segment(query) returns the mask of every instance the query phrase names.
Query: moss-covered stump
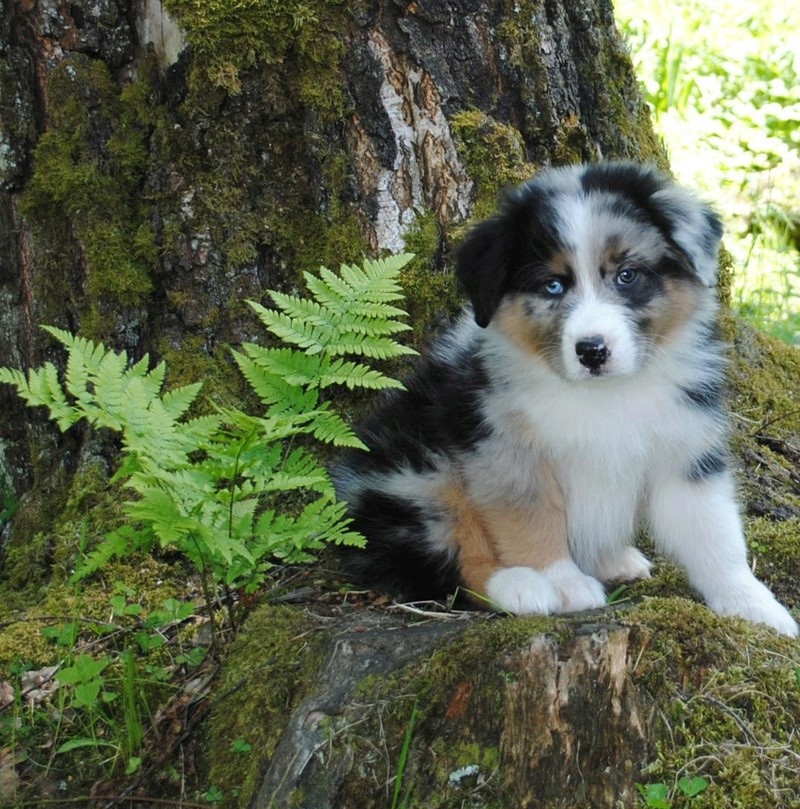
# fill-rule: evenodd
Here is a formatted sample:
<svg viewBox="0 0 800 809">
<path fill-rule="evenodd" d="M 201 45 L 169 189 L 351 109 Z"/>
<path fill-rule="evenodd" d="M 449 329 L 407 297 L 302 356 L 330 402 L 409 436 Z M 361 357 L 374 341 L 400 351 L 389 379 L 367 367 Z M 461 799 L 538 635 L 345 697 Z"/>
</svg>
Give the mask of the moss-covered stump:
<svg viewBox="0 0 800 809">
<path fill-rule="evenodd" d="M 226 664 L 220 689 L 225 693 L 238 684 L 237 697 L 220 699 L 214 708 L 208 752 L 211 782 L 223 788 L 225 806 L 270 809 L 277 807 L 463 807 L 613 807 L 641 805 L 640 787 L 661 782 L 681 806 L 679 778 L 704 776 L 709 786 L 691 802 L 693 807 L 793 807 L 800 798 L 800 754 L 794 732 L 800 720 L 800 648 L 766 628 L 717 617 L 700 604 L 681 598 L 647 598 L 636 607 L 563 618 L 500 618 L 477 613 L 401 620 L 397 614 L 364 609 L 333 620 L 298 609 L 262 607 Z M 235 751 L 234 738 L 255 742 L 249 757 Z"/>
</svg>

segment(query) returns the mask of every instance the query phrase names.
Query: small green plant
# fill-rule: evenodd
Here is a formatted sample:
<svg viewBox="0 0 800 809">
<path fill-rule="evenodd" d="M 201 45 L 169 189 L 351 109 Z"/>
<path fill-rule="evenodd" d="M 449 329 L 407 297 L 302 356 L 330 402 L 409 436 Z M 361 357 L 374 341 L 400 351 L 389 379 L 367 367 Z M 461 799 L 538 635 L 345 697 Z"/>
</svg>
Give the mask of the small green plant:
<svg viewBox="0 0 800 809">
<path fill-rule="evenodd" d="M 405 809 L 408 804 L 412 783 L 406 784 L 405 793 L 402 789 L 405 777 L 411 743 L 418 713 L 418 704 L 414 702 L 398 760 L 396 771 L 391 809 Z"/>
<path fill-rule="evenodd" d="M 622 603 L 628 600 L 629 585 L 625 584 L 621 584 L 609 593 L 608 594 L 606 600 L 607 604 L 612 605 Z"/>
<path fill-rule="evenodd" d="M 671 809 L 672 804 L 669 799 L 669 790 L 666 784 L 660 782 L 658 783 L 643 785 L 641 784 L 637 785 L 645 806 L 651 809 Z"/>
<path fill-rule="evenodd" d="M 63 375 L 52 362 L 27 372 L 0 367 L 0 382 L 11 384 L 30 406 L 45 406 L 62 432 L 82 423 L 118 435 L 121 461 L 111 483 L 126 488 L 125 520 L 91 548 L 89 525 L 83 527 L 73 580 L 75 584 L 106 568 L 111 560 L 159 548 L 179 553 L 195 567 L 209 608 L 231 588 L 255 588 L 275 563 L 308 562 L 329 543 L 361 544 L 364 538 L 350 530 L 345 504 L 337 502 L 330 478 L 319 457 L 319 445 L 362 447 L 358 437 L 334 408 L 328 389 L 339 386 L 375 390 L 401 386 L 372 367 L 372 362 L 415 353 L 394 338 L 408 327 L 398 319 L 406 314 L 394 304 L 402 298 L 397 276 L 411 255 L 364 262 L 362 267 L 343 266 L 338 274 L 322 268 L 318 275 L 304 274 L 311 298 L 270 292 L 274 309 L 250 303 L 257 317 L 285 345 L 266 347 L 247 342 L 232 355 L 264 406 L 257 416 L 232 408 L 192 419 L 189 414 L 202 387 L 198 383 L 167 391 L 164 386 L 167 368 L 163 362 L 151 367 L 147 356 L 131 364 L 126 354 L 53 327 L 44 327 L 68 352 Z M 119 583 L 109 598 L 110 619 L 92 623 L 93 647 L 82 644 L 89 631 L 79 619 L 45 629 L 58 661 L 55 724 L 47 710 L 35 709 L 12 732 L 17 745 L 25 734 L 47 733 L 51 758 L 76 762 L 79 755 L 91 755 L 110 773 L 122 762 L 128 775 L 142 766 L 146 733 L 152 722 L 151 695 L 163 694 L 176 668 L 200 665 L 207 649 L 184 644 L 180 626 L 198 613 L 198 605 L 170 598 L 154 609 L 146 609 L 132 590 Z M 212 785 L 204 797 L 210 804 L 222 800 L 222 792 Z M 0 520 L 10 517 L 14 501 L 6 498 Z M 242 738 L 235 743 L 235 752 L 249 753 L 249 744 Z M 230 623 L 234 622 L 232 599 L 228 599 Z M 15 704 L 21 713 L 23 703 L 18 694 Z"/>
<path fill-rule="evenodd" d="M 186 418 L 202 387 L 199 382 L 169 391 L 163 389 L 167 366 L 162 362 L 150 369 L 148 356 L 131 365 L 126 354 L 52 327 L 44 328 L 69 350 L 63 384 L 56 366 L 49 363 L 25 373 L 0 367 L 0 381 L 13 385 L 30 406 L 48 406 L 51 417 L 64 432 L 81 420 L 120 434 L 123 458 L 114 478 L 135 494 L 124 505 L 130 522 L 109 533 L 103 542 L 76 567 L 76 582 L 104 566 L 112 558 L 158 546 L 181 552 L 198 570 L 208 604 L 220 590 L 256 587 L 275 559 L 288 563 L 308 562 L 328 543 L 361 545 L 363 538 L 349 530 L 344 504 L 336 501 L 329 474 L 308 446 L 308 439 L 337 446 L 364 446 L 323 394 L 330 387 L 385 389 L 401 384 L 372 368 L 368 361 L 390 359 L 414 352 L 393 339 L 409 327 L 398 319 L 406 314 L 393 304 L 402 298 L 397 278 L 410 255 L 365 262 L 362 268 L 343 266 L 338 275 L 322 267 L 318 276 L 304 273 L 311 299 L 272 291 L 273 310 L 251 301 L 252 308 L 266 328 L 290 346 L 267 348 L 248 342 L 232 355 L 265 407 L 264 414 L 254 416 L 232 408 L 207 417 Z"/>
<path fill-rule="evenodd" d="M 706 790 L 709 785 L 709 781 L 701 776 L 689 778 L 684 776 L 678 779 L 676 792 L 671 795 L 668 786 L 662 782 L 646 785 L 638 784 L 637 787 L 642 797 L 645 806 L 651 809 L 672 809 L 674 797 L 679 794 L 685 801 L 689 801 Z"/>
<path fill-rule="evenodd" d="M 56 695 L 58 721 L 52 733 L 54 739 L 53 752 L 57 757 L 79 749 L 90 748 L 101 754 L 110 771 L 121 756 L 126 763 L 126 769 L 131 772 L 140 766 L 141 759 L 137 754 L 141 749 L 146 727 L 151 717 L 145 689 L 147 677 L 142 670 L 135 642 L 132 648 L 124 644 L 120 650 L 112 641 L 100 655 L 79 651 L 80 621 L 74 620 L 64 624 L 43 628 L 43 635 L 54 643 L 61 662 L 53 677 L 59 686 Z M 122 594 L 111 596 L 112 614 L 163 629 L 171 623 L 171 615 L 156 611 L 146 619 L 141 620 L 142 605 L 127 602 Z M 96 637 L 95 646 L 109 633 L 125 638 L 139 635 L 133 629 L 109 623 L 93 627 Z M 31 712 L 32 719 L 40 725 L 47 721 Z"/>
<path fill-rule="evenodd" d="M 694 797 L 705 791 L 709 787 L 709 782 L 701 776 L 696 776 L 692 778 L 682 777 L 678 780 L 678 785 L 679 789 L 684 796 L 688 798 Z"/>
<path fill-rule="evenodd" d="M 246 754 L 252 752 L 252 745 L 243 738 L 238 738 L 232 742 L 230 747 L 231 751 L 242 754 Z"/>
</svg>

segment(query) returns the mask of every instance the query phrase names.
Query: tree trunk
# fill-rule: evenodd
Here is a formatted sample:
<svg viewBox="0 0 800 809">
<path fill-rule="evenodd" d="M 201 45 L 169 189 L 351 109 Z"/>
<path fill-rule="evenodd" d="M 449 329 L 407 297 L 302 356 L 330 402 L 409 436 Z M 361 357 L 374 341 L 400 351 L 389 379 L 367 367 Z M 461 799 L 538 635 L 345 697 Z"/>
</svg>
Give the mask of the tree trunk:
<svg viewBox="0 0 800 809">
<path fill-rule="evenodd" d="M 78 330 L 139 357 L 148 350 L 167 359 L 174 383 L 204 378 L 209 395 L 223 395 L 237 389 L 223 346 L 250 337 L 254 326 L 241 301 L 262 296 L 266 287 L 292 286 L 301 271 L 384 251 L 414 250 L 420 255 L 406 286 L 420 336 L 455 303 L 447 256 L 454 228 L 476 209 L 488 211 L 501 185 L 519 180 L 541 164 L 620 156 L 663 161 L 607 2 L 305 3 L 203 3 L 198 0 L 110 0 L 64 3 L 32 2 L 4 3 L 1 20 L 3 62 L 0 71 L 0 290 L 4 311 L 0 339 L 0 365 L 37 365 L 52 347 L 38 327 L 42 322 Z M 53 463 L 52 435 L 42 437 L 7 388 L 2 390 L 2 476 L 18 492 L 46 487 Z"/>
<path fill-rule="evenodd" d="M 607 0 L 359 0 L 254 0 L 248 4 L 221 0 L 19 0 L 0 8 L 0 365 L 29 366 L 57 356 L 38 326 L 53 323 L 141 356 L 147 351 L 167 361 L 172 385 L 204 379 L 206 396 L 219 403 L 243 395 L 225 347 L 258 336 L 243 300 L 295 285 L 301 271 L 390 250 L 418 254 L 404 280 L 417 344 L 458 305 L 448 258 L 468 219 L 490 213 L 501 186 L 522 180 L 539 166 L 621 156 L 666 165 Z M 675 796 L 679 776 L 707 773 L 714 783 L 691 806 L 793 806 L 798 793 L 796 646 L 751 627 L 722 621 L 686 599 L 685 583 L 667 566 L 659 575 L 632 593 L 649 599 L 626 615 L 538 621 L 430 618 L 427 624 L 361 612 L 330 623 L 298 606 L 289 618 L 270 608 L 260 622 L 293 628 L 277 644 L 258 633 L 255 617 L 223 674 L 223 684 L 246 683 L 239 696 L 220 698 L 210 723 L 209 776 L 228 790 L 229 806 L 390 806 L 396 779 L 413 806 L 613 807 L 637 804 L 636 782 L 663 781 Z M 737 347 L 732 372 L 736 408 L 745 415 L 735 438 L 760 572 L 790 606 L 798 606 L 800 514 L 796 400 L 800 368 L 792 354 L 726 318 L 723 325 Z M 2 527 L 3 588 L 45 578 L 53 561 L 67 566 L 74 549 L 75 509 L 94 507 L 86 469 L 113 466 L 113 452 L 73 430 L 62 437 L 0 386 L 0 495 L 11 489 L 22 501 L 14 521 Z M 250 760 L 230 754 L 230 743 L 242 734 L 261 740 Z M 400 768 L 405 731 L 410 739 L 406 764 Z M 88 522 L 89 542 L 104 528 Z"/>
</svg>

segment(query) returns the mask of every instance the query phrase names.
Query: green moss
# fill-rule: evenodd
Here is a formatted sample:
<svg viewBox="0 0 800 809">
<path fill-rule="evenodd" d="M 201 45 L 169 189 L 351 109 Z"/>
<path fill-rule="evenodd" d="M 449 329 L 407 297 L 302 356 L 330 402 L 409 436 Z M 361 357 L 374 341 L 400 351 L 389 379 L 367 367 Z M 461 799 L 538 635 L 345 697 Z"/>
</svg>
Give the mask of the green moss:
<svg viewBox="0 0 800 809">
<path fill-rule="evenodd" d="M 674 784 L 679 774 L 691 776 L 701 773 L 712 783 L 708 790 L 691 800 L 691 807 L 712 807 L 795 806 L 800 799 L 800 786 L 792 760 L 795 730 L 800 719 L 797 674 L 800 663 L 796 642 L 776 634 L 768 628 L 733 619 L 718 617 L 701 605 L 680 599 L 649 599 L 626 614 L 625 621 L 642 626 L 648 636 L 634 670 L 635 682 L 649 691 L 658 701 L 656 759 L 647 767 L 644 782 Z"/>
<path fill-rule="evenodd" d="M 626 584 L 622 597 L 625 603 L 637 602 L 643 598 L 652 597 L 673 597 L 678 596 L 690 599 L 696 598 L 696 593 L 691 587 L 683 570 L 675 565 L 659 557 L 648 556 L 655 564 L 650 578 Z"/>
<path fill-rule="evenodd" d="M 56 450 L 44 443 L 32 447 L 32 466 L 34 485 L 21 500 L 11 525 L 11 532 L 4 549 L 1 584 L 13 593 L 22 594 L 39 585 L 48 574 L 56 544 L 54 528 L 71 490 L 71 477 L 61 464 L 54 469 L 47 454 Z"/>
<path fill-rule="evenodd" d="M 180 255 L 192 241 L 201 243 L 196 261 L 202 265 L 210 298 L 226 273 L 240 273 L 243 266 L 280 266 L 280 280 L 290 287 L 303 270 L 315 270 L 321 265 L 336 267 L 342 262 L 358 262 L 370 251 L 355 208 L 347 199 L 352 180 L 341 133 L 332 129 L 328 138 L 305 138 L 308 110 L 302 99 L 281 84 L 274 89 L 280 98 L 264 99 L 264 109 L 260 116 L 253 113 L 246 99 L 227 96 L 207 84 L 194 87 L 177 111 L 178 124 L 158 130 L 158 141 L 163 160 L 174 166 L 182 187 L 192 191 L 165 204 L 164 243 L 166 251 Z M 247 81 L 265 82 L 264 66 L 261 75 L 251 70 Z M 279 278 L 272 278 L 266 283 L 277 284 Z M 196 295 L 194 287 L 187 294 Z"/>
<path fill-rule="evenodd" d="M 0 594 L 0 622 L 7 623 L 0 635 L 0 675 L 8 675 L 11 663 L 21 662 L 36 668 L 57 663 L 60 654 L 42 633 L 43 629 L 75 620 L 79 625 L 81 638 L 85 640 L 105 636 L 109 620 L 109 597 L 121 588 L 128 592 L 130 601 L 141 604 L 144 610 L 143 617 L 151 610 L 161 607 L 164 599 L 180 597 L 185 577 L 175 568 L 148 557 L 139 557 L 107 565 L 102 574 L 77 587 L 62 581 L 19 592 L 4 588 Z"/>
<path fill-rule="evenodd" d="M 755 571 L 759 578 L 767 583 L 782 603 L 791 608 L 800 609 L 800 598 L 795 571 L 800 571 L 800 517 L 793 517 L 779 522 L 762 517 L 755 517 L 747 520 L 745 526 L 751 557 L 755 565 Z"/>
<path fill-rule="evenodd" d="M 42 633 L 43 622 L 30 618 L 25 614 L 9 608 L 7 604 L 0 604 L 0 620 L 3 626 L 0 636 L 0 674 L 5 677 L 9 676 L 12 665 L 19 663 L 29 665 L 33 668 L 40 668 L 51 663 L 53 659 L 52 645 L 47 641 Z"/>
<path fill-rule="evenodd" d="M 513 127 L 499 122 L 477 109 L 466 109 L 458 112 L 451 117 L 450 123 L 459 155 L 476 187 L 476 196 L 473 213 L 477 219 L 485 218 L 495 211 L 499 194 L 504 187 L 516 185 L 530 178 L 538 167 L 526 161 L 524 143 L 520 132 Z"/>
<path fill-rule="evenodd" d="M 553 94 L 550 74 L 542 55 L 552 53 L 554 31 L 559 36 L 562 22 L 544 0 L 515 0 L 507 5 L 497 32 L 511 65 L 526 77 L 521 84 L 521 101 L 528 113 L 521 128 L 529 156 L 540 162 L 574 163 L 605 158 L 623 157 L 654 163 L 665 169 L 669 167 L 664 148 L 654 133 L 648 107 L 642 99 L 627 49 L 614 28 L 613 13 L 610 5 L 582 6 L 572 16 L 570 4 L 564 5 L 568 42 L 562 43 L 575 57 L 577 92 L 588 109 L 603 112 L 592 116 L 571 115 L 560 119 L 552 104 Z"/>
<path fill-rule="evenodd" d="M 156 266 L 157 250 L 142 186 L 149 158 L 148 137 L 154 114 L 149 103 L 152 77 L 146 65 L 138 82 L 121 92 L 103 61 L 72 53 L 55 68 L 50 78 L 48 126 L 34 150 L 34 172 L 22 198 L 22 210 L 40 233 L 51 254 L 54 275 L 64 277 L 67 267 L 56 265 L 79 259 L 85 266 L 86 276 L 84 314 L 93 313 L 96 325 L 104 324 L 116 307 L 140 305 L 152 288 L 151 276 Z M 63 310 L 64 299 L 57 287 L 49 294 L 39 296 L 57 312 Z M 72 256 L 68 246 L 76 236 L 81 246 L 81 257 Z"/>
<path fill-rule="evenodd" d="M 800 351 L 754 330 L 738 319 L 728 329 L 732 334 L 733 344 L 731 372 L 735 412 L 751 420 L 753 424 L 766 431 L 783 434 L 800 432 Z"/>
<path fill-rule="evenodd" d="M 800 437 L 800 353 L 795 349 L 756 331 L 739 319 L 729 314 L 723 318 L 723 330 L 732 344 L 730 354 L 731 408 L 734 414 L 732 444 L 740 465 L 738 477 L 747 512 L 755 516 L 766 517 L 778 522 L 800 517 L 800 490 L 796 476 L 800 457 L 797 448 Z M 785 578 L 791 571 L 787 569 L 783 571 Z"/>
<path fill-rule="evenodd" d="M 215 412 L 216 407 L 234 406 L 255 413 L 261 408 L 256 396 L 238 369 L 232 357 L 229 346 L 219 345 L 209 348 L 204 337 L 200 335 L 187 335 L 181 344 L 176 346 L 164 339 L 159 342 L 158 351 L 167 366 L 166 386 L 171 389 L 201 381 L 203 385 L 200 396 L 192 409 L 193 414 Z M 249 310 L 245 313 L 242 305 L 242 317 L 250 317 Z"/>
<path fill-rule="evenodd" d="M 336 195 L 341 191 L 340 187 L 333 191 L 334 196 L 328 209 L 324 215 L 317 214 L 298 199 L 295 203 L 298 207 L 290 209 L 289 215 L 284 211 L 274 211 L 269 223 L 273 236 L 277 236 L 277 245 L 282 252 L 292 253 L 298 273 L 303 270 L 315 271 L 321 266 L 338 269 L 340 263 L 359 263 L 369 250 L 356 215 Z"/>
<path fill-rule="evenodd" d="M 313 631 L 316 625 L 314 619 L 299 610 L 281 607 L 263 606 L 252 613 L 242 631 L 229 649 L 212 700 L 214 705 L 208 725 L 208 748 L 205 755 L 208 766 L 208 783 L 220 786 L 227 797 L 221 806 L 247 806 L 257 787 L 264 763 L 271 757 L 285 727 L 286 718 L 295 704 L 304 696 L 303 689 L 313 685 L 313 676 L 322 663 L 323 643 Z M 232 749 L 233 741 L 244 738 L 253 747 L 250 754 L 239 753 Z M 235 788 L 239 797 L 232 797 Z"/>
<path fill-rule="evenodd" d="M 434 214 L 429 212 L 417 216 L 414 224 L 405 236 L 405 249 L 416 256 L 402 272 L 400 280 L 405 296 L 404 307 L 409 314 L 408 322 L 413 328 L 411 340 L 412 346 L 421 352 L 430 343 L 431 335 L 440 329 L 450 314 L 458 310 L 462 299 L 457 291 L 454 277 L 447 267 L 442 266 L 442 254 L 448 235 L 442 232 Z M 403 374 L 399 366 L 396 372 L 393 368 L 390 373 Z"/>
<path fill-rule="evenodd" d="M 733 257 L 723 244 L 720 250 L 718 265 L 718 273 L 717 288 L 719 297 L 723 307 L 727 309 L 730 307 L 732 286 L 734 278 L 735 268 Z"/>
<path fill-rule="evenodd" d="M 345 57 L 345 42 L 354 12 L 360 4 L 346 3 L 342 0 L 258 0 L 245 4 L 222 0 L 167 0 L 166 7 L 180 22 L 194 51 L 192 83 L 198 86 L 208 82 L 234 95 L 241 91 L 243 75 L 252 69 L 266 66 L 285 75 L 294 96 L 330 119 L 340 115 L 344 107 L 344 94 L 339 74 L 340 61 Z"/>
</svg>

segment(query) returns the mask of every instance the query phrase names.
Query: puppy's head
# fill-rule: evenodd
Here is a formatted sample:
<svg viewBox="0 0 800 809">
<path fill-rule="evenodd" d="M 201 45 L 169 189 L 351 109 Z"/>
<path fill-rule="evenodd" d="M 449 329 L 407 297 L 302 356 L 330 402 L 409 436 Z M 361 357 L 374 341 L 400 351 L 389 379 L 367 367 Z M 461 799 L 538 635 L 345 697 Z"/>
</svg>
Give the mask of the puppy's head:
<svg viewBox="0 0 800 809">
<path fill-rule="evenodd" d="M 543 360 L 563 378 L 575 380 L 635 373 L 645 365 L 655 346 L 667 342 L 712 297 L 717 271 L 717 256 L 722 230 L 720 221 L 710 208 L 653 169 L 622 162 L 549 169 L 506 196 L 499 214 L 472 229 L 458 252 L 457 271 L 459 282 L 470 299 L 477 324 L 502 331 L 519 346 Z"/>
</svg>

